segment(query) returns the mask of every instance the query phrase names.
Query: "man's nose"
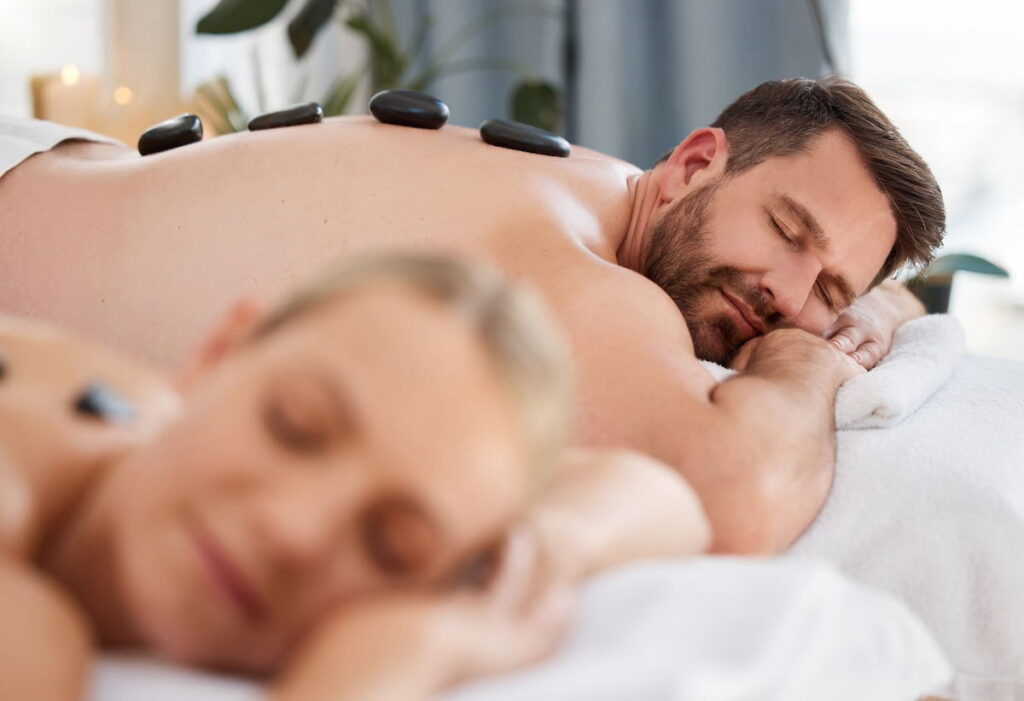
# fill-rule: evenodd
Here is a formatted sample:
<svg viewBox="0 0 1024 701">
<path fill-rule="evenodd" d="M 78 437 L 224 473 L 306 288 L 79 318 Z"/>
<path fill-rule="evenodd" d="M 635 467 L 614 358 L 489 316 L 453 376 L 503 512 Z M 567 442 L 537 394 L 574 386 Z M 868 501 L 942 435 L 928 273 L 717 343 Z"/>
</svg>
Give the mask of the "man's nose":
<svg viewBox="0 0 1024 701">
<path fill-rule="evenodd" d="M 762 275 L 760 282 L 761 291 L 768 299 L 775 310 L 787 320 L 791 321 L 799 315 L 806 305 L 821 269 L 821 263 L 812 255 L 801 253 L 787 254 L 785 259 L 772 267 Z"/>
</svg>

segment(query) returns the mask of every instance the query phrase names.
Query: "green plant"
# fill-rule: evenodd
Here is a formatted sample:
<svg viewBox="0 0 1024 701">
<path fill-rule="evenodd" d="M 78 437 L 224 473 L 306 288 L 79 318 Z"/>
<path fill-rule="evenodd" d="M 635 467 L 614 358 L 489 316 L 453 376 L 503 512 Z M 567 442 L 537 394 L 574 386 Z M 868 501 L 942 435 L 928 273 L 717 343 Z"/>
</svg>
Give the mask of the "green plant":
<svg viewBox="0 0 1024 701">
<path fill-rule="evenodd" d="M 945 313 L 948 309 L 954 275 L 958 270 L 1005 278 L 1010 276 L 1006 270 L 982 257 L 970 254 L 957 253 L 938 257 L 922 272 L 908 282 L 906 287 L 922 301 L 929 313 Z"/>
<path fill-rule="evenodd" d="M 368 63 L 338 77 L 321 103 L 327 116 L 344 113 L 364 76 L 368 74 L 371 90 L 397 89 L 424 90 L 438 79 L 461 73 L 480 70 L 506 70 L 520 75 L 510 95 L 511 118 L 551 131 L 559 131 L 563 115 L 562 95 L 557 87 L 539 77 L 528 67 L 508 59 L 484 57 L 460 58 L 456 54 L 480 31 L 511 17 L 533 14 L 560 19 L 560 14 L 550 6 L 534 3 L 513 3 L 498 7 L 475 18 L 441 43 L 437 51 L 426 57 L 422 68 L 416 68 L 418 58 L 423 54 L 434 17 L 428 13 L 421 15 L 406 41 L 400 41 L 388 0 L 306 0 L 299 13 L 287 24 L 287 36 L 297 60 L 306 54 L 323 28 L 335 17 L 367 44 Z M 196 32 L 203 34 L 229 34 L 251 30 L 266 24 L 282 11 L 290 0 L 222 0 L 197 23 Z M 222 75 L 198 88 L 198 93 L 214 122 L 213 127 L 221 132 L 244 129 L 248 118 L 234 97 L 229 83 Z"/>
</svg>

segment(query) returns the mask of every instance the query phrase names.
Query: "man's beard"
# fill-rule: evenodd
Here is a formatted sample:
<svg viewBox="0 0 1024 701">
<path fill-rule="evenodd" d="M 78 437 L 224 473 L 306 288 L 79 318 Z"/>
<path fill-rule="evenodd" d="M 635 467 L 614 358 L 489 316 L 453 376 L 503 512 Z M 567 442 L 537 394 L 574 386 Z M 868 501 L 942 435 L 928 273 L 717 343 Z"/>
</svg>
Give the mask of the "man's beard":
<svg viewBox="0 0 1024 701">
<path fill-rule="evenodd" d="M 746 285 L 739 269 L 714 264 L 708 249 L 708 215 L 711 203 L 721 180 L 703 186 L 681 199 L 653 225 L 641 273 L 661 287 L 676 303 L 689 329 L 697 358 L 728 366 L 741 346 L 749 339 L 726 313 L 699 315 L 703 303 L 715 299 L 720 288 L 727 288 L 731 293 L 745 301 L 766 324 L 778 319 L 759 291 Z"/>
</svg>

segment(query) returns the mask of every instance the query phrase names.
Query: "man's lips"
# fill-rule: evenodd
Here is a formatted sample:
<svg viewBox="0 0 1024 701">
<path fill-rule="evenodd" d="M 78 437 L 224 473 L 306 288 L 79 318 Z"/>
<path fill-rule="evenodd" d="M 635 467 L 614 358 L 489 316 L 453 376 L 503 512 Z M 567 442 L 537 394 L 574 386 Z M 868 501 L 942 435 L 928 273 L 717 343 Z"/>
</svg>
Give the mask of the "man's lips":
<svg viewBox="0 0 1024 701">
<path fill-rule="evenodd" d="M 214 586 L 223 596 L 237 606 L 246 617 L 252 620 L 258 619 L 265 614 L 267 607 L 263 599 L 219 544 L 212 538 L 203 533 L 197 533 L 195 540 L 201 559 Z"/>
<path fill-rule="evenodd" d="M 765 330 L 764 322 L 760 318 L 746 303 L 732 295 L 724 289 L 720 290 L 729 304 L 735 308 L 739 315 L 755 334 L 763 334 Z"/>
</svg>

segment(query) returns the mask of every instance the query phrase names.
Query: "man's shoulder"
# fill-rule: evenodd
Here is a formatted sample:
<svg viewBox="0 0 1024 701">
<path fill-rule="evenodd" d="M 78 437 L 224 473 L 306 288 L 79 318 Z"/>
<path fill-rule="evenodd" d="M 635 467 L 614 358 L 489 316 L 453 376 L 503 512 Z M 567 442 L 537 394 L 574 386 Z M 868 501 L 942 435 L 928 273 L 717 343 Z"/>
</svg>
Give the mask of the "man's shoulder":
<svg viewBox="0 0 1024 701">
<path fill-rule="evenodd" d="M 607 341 L 618 339 L 632 347 L 669 348 L 674 352 L 693 353 L 693 346 L 687 326 L 678 308 L 666 292 L 647 278 L 623 266 L 595 258 L 592 265 L 583 266 L 578 275 L 566 280 L 560 294 L 577 295 L 572 304 L 582 322 L 584 332 L 601 337 Z"/>
</svg>

